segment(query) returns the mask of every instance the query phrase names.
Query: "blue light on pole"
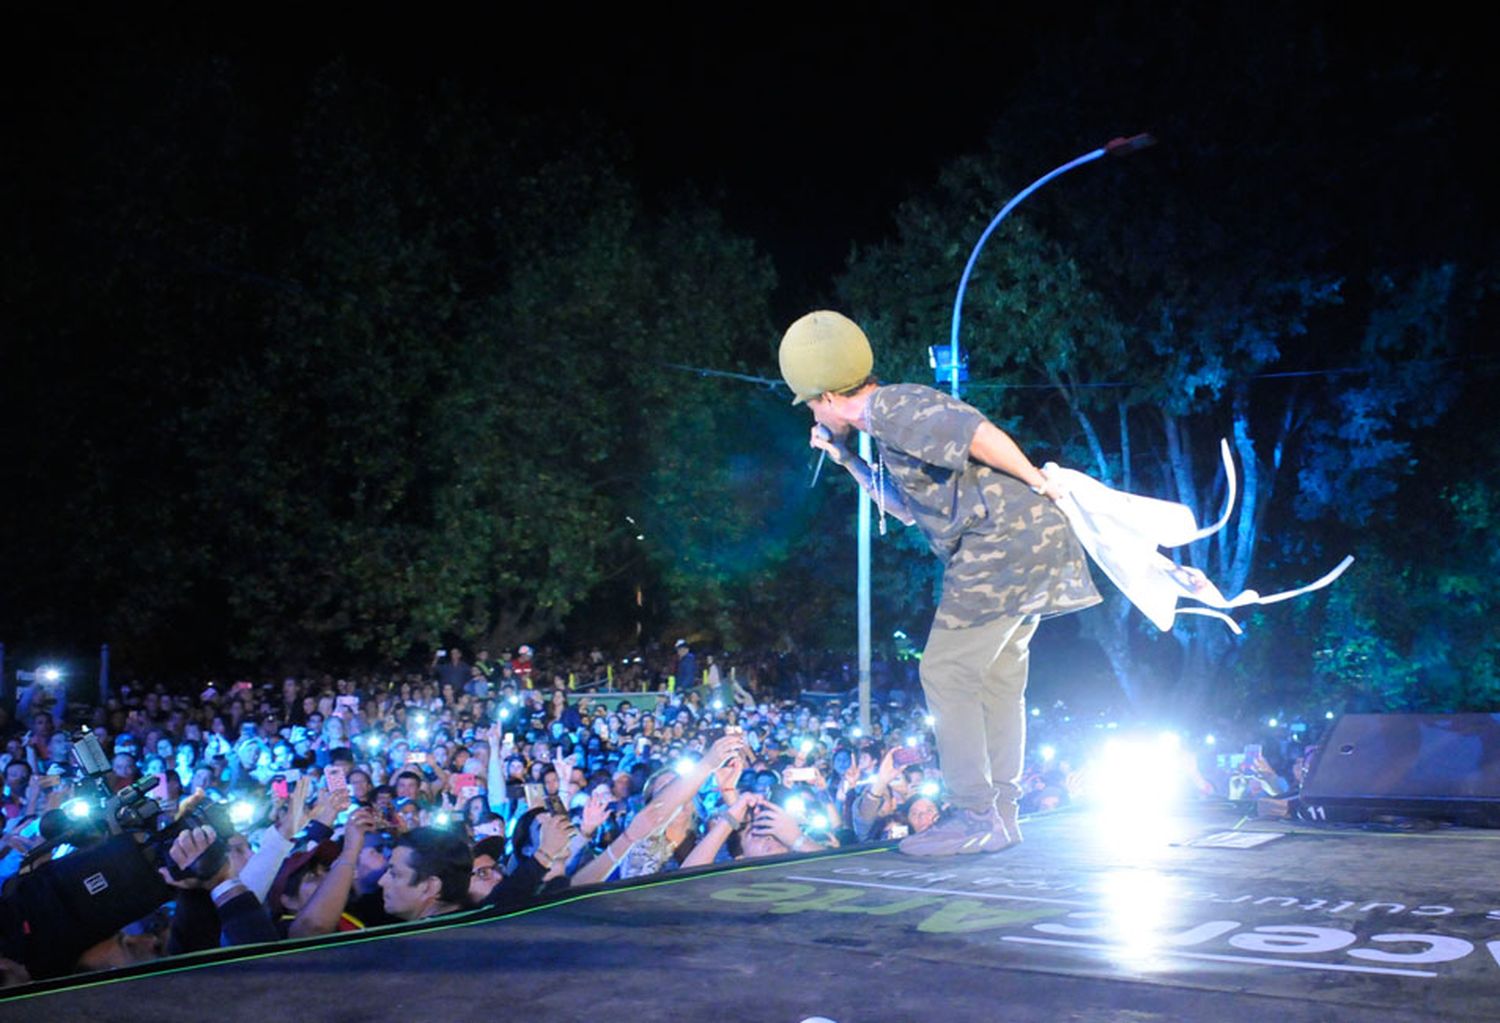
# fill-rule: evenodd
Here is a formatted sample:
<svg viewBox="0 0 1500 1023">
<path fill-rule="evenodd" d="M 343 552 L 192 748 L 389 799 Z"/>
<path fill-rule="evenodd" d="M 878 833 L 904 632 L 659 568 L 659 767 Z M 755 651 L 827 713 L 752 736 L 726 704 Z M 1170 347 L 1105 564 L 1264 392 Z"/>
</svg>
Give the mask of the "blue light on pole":
<svg viewBox="0 0 1500 1023">
<path fill-rule="evenodd" d="M 952 347 L 947 345 L 935 345 L 928 348 L 929 363 L 934 373 L 935 383 L 940 385 L 951 382 L 953 375 Z M 958 380 L 965 383 L 969 380 L 968 358 L 961 355 L 958 371 Z"/>
</svg>

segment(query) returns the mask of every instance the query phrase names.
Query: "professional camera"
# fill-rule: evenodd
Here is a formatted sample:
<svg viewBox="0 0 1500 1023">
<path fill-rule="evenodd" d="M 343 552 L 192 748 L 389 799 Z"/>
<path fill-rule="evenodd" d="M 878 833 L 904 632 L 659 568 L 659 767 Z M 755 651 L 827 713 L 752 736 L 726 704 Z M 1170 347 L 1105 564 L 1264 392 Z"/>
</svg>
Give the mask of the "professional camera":
<svg viewBox="0 0 1500 1023">
<path fill-rule="evenodd" d="M 224 838 L 235 831 L 219 805 L 207 803 L 160 827 L 161 807 L 149 795 L 157 780 L 149 777 L 111 794 L 104 778 L 110 767 L 96 736 L 86 730 L 74 741 L 73 752 L 83 775 L 62 831 L 30 853 L 0 895 L 0 953 L 24 964 L 35 980 L 71 973 L 83 952 L 174 897 L 174 889 L 165 883 L 158 869 L 165 867 L 176 878 L 210 879 L 221 869 L 228 853 Z M 219 839 L 186 869 L 179 868 L 168 854 L 173 842 L 182 831 L 205 825 L 213 828 Z M 64 842 L 72 848 L 60 856 Z"/>
</svg>

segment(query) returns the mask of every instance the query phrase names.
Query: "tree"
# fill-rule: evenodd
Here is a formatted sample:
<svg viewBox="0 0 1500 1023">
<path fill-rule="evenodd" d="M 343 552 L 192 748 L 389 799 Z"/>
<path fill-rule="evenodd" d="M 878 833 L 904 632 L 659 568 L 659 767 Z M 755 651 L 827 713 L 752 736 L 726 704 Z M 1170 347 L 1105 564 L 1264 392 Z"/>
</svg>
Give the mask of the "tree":
<svg viewBox="0 0 1500 1023">
<path fill-rule="evenodd" d="M 92 300 L 69 305 L 44 272 L 16 275 L 36 316 L 24 324 L 29 365 L 6 377 L 21 457 L 7 463 L 13 493 L 39 486 L 49 463 L 67 468 L 64 511 L 45 520 L 13 506 L 9 518 L 33 562 L 14 578 L 34 580 L 58 566 L 50 591 L 18 620 L 35 629 L 74 592 L 124 661 L 160 668 L 333 664 L 383 663 L 455 637 L 511 642 L 548 633 L 626 562 L 672 601 L 722 609 L 733 597 L 700 582 L 728 541 L 753 546 L 756 480 L 722 457 L 752 441 L 737 429 L 740 410 L 710 383 L 669 367 L 675 363 L 732 365 L 763 353 L 772 276 L 767 261 L 691 195 L 653 211 L 619 172 L 619 144 L 584 124 L 553 139 L 551 127 L 504 121 L 447 86 L 404 97 L 337 62 L 318 71 L 292 112 L 270 117 L 232 61 L 206 61 L 154 71 L 152 103 L 110 122 L 81 161 L 93 169 L 64 191 L 91 200 L 56 224 L 25 224 L 51 269 L 71 261 L 71 280 L 86 281 Z M 42 428 L 23 412 L 41 408 L 39 387 L 52 376 L 79 381 L 62 413 Z M 696 552 L 677 570 L 679 540 Z M 102 373 L 78 374 L 85 353 Z"/>
<path fill-rule="evenodd" d="M 1122 488 L 1183 501 L 1205 522 L 1217 519 L 1224 497 L 1217 440 L 1231 441 L 1242 483 L 1238 514 L 1225 531 L 1181 554 L 1232 594 L 1251 583 L 1266 591 L 1327 568 L 1351 526 L 1388 507 L 1396 483 L 1409 469 L 1409 430 L 1441 417 L 1455 392 L 1448 360 L 1462 351 L 1478 293 L 1474 272 L 1418 244 L 1433 211 L 1392 203 L 1376 236 L 1348 239 L 1343 223 L 1362 223 L 1348 207 L 1350 166 L 1379 180 L 1363 182 L 1374 194 L 1399 198 L 1408 172 L 1395 139 L 1339 115 L 1371 97 L 1387 98 L 1414 85 L 1410 66 L 1331 77 L 1316 34 L 1292 35 L 1290 45 L 1240 46 L 1228 68 L 1220 49 L 1197 39 L 1189 53 L 1164 39 L 1139 62 L 1141 39 L 1111 22 L 1083 43 L 1044 56 L 1041 71 L 996 126 L 992 152 L 954 161 L 934 186 L 898 211 L 895 239 L 856 255 L 839 287 L 845 306 L 870 328 L 889 376 L 920 380 L 922 348 L 945 341 L 957 272 L 991 214 L 1024 182 L 1092 142 L 1139 125 L 1140 109 L 1156 113 L 1165 145 L 1131 164 L 1082 170 L 1023 207 L 990 241 L 968 290 L 963 323 L 972 376 L 968 396 L 1040 457 L 1054 457 Z M 1176 649 L 1144 636 L 1123 602 L 1112 595 L 1105 608 L 1083 616 L 1131 703 L 1192 715 L 1243 648 L 1216 623 L 1191 620 L 1173 631 Z M 1080 65 L 1132 67 L 1132 88 L 1071 72 Z M 1247 26 L 1233 13 L 1202 28 L 1206 38 L 1235 36 Z M 1458 195 L 1441 218 L 1462 237 L 1463 197 Z M 1439 93 L 1437 80 L 1416 78 L 1428 100 Z M 1431 175 L 1429 146 L 1422 150 L 1420 176 Z M 1276 642 L 1274 627 L 1244 642 Z M 1008 143 L 1019 137 L 1029 142 L 1023 159 Z M 1129 95 L 1139 109 L 1120 111 L 1118 95 Z"/>
</svg>

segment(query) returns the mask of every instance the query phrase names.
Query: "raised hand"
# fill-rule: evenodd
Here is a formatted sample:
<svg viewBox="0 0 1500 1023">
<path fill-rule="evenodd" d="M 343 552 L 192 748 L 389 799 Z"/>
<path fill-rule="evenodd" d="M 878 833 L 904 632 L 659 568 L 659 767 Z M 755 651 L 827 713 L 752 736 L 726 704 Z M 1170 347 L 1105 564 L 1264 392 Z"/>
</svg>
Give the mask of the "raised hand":
<svg viewBox="0 0 1500 1023">
<path fill-rule="evenodd" d="M 345 788 L 334 792 L 325 792 L 318 799 L 312 808 L 311 819 L 318 820 L 331 828 L 337 816 L 350 806 L 352 798 L 349 789 Z"/>
<path fill-rule="evenodd" d="M 185 871 L 213 846 L 219 837 L 212 827 L 201 826 L 196 828 L 186 829 L 178 834 L 169 850 L 169 857 L 179 869 Z M 234 874 L 227 855 L 222 865 L 212 878 L 204 880 L 191 876 L 181 879 L 174 877 L 171 871 L 164 867 L 160 868 L 160 873 L 168 885 L 184 889 L 211 889 Z"/>
<path fill-rule="evenodd" d="M 737 827 L 743 824 L 745 820 L 755 812 L 758 807 L 762 806 L 766 802 L 757 794 L 752 792 L 740 793 L 736 800 L 725 811 Z"/>
<path fill-rule="evenodd" d="M 641 809 L 626 828 L 625 837 L 632 842 L 638 842 L 647 838 L 666 824 L 675 809 L 668 809 L 659 799 Z"/>
<path fill-rule="evenodd" d="M 741 759 L 748 759 L 748 746 L 742 734 L 731 733 L 721 737 L 713 744 L 706 759 L 716 769 L 734 756 L 739 755 Z"/>
<path fill-rule="evenodd" d="M 572 836 L 575 830 L 569 817 L 563 814 L 545 814 L 541 820 L 538 851 L 551 861 L 558 861 L 567 855 Z"/>
<path fill-rule="evenodd" d="M 304 828 L 310 815 L 306 803 L 310 780 L 309 776 L 303 775 L 298 778 L 289 799 L 287 809 L 278 826 L 283 836 L 289 840 Z"/>
<path fill-rule="evenodd" d="M 745 766 L 745 753 L 738 752 L 733 754 L 715 770 L 716 787 L 722 792 L 730 792 L 735 789 Z"/>
<path fill-rule="evenodd" d="M 366 834 L 386 827 L 387 823 L 374 808 L 364 807 L 351 814 L 345 826 L 344 843 L 346 849 L 362 844 Z"/>
<path fill-rule="evenodd" d="M 582 813 L 582 831 L 587 836 L 592 837 L 609 817 L 609 807 L 610 797 L 608 793 L 594 793 L 584 805 Z"/>
<path fill-rule="evenodd" d="M 802 830 L 797 821 L 782 807 L 771 801 L 763 801 L 756 811 L 752 832 L 765 836 L 773 836 L 789 848 L 796 844 L 802 837 Z"/>
</svg>

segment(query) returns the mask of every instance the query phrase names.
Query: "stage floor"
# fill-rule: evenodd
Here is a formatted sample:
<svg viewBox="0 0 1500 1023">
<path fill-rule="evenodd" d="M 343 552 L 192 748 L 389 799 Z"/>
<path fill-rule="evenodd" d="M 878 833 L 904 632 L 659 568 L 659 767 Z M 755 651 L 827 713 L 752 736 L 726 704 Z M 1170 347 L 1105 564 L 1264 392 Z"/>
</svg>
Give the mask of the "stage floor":
<svg viewBox="0 0 1500 1023">
<path fill-rule="evenodd" d="M 177 1021 L 294 1019 L 324 1021 L 518 1018 L 527 1020 L 672 1019 L 793 1023 L 819 1016 L 841 1023 L 895 1020 L 1351 1020 L 1495 1019 L 1500 1011 L 1500 832 L 1446 828 L 1414 834 L 1245 822 L 1223 808 L 1152 820 L 1065 813 L 1029 821 L 1024 845 L 1000 854 L 923 862 L 880 848 L 704 872 L 585 893 L 509 918 L 473 919 L 264 953 L 237 949 L 176 961 L 154 975 L 111 975 L 109 981 L 0 1003 L 0 1019 Z"/>
</svg>

